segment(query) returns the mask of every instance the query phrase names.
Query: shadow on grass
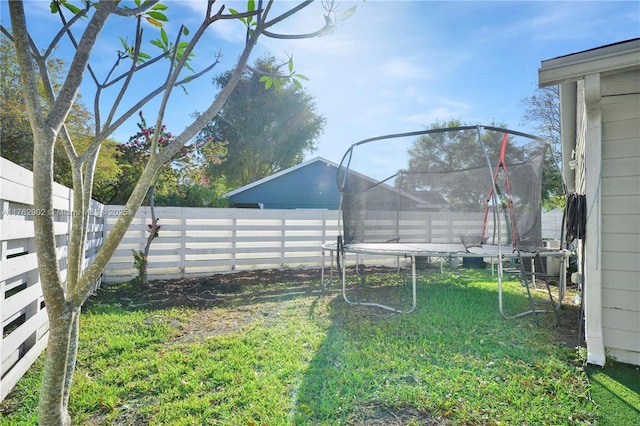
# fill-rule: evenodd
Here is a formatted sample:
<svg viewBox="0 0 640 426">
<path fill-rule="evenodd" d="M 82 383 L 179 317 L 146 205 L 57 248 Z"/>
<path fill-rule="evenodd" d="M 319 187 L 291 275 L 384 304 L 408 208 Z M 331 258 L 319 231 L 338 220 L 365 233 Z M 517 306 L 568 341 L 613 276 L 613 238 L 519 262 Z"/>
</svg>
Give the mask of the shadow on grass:
<svg viewBox="0 0 640 426">
<path fill-rule="evenodd" d="M 472 272 L 467 277 L 456 274 L 428 274 L 420 279 L 417 310 L 411 314 L 397 314 L 375 307 L 349 306 L 339 297 L 330 302 L 331 323 L 323 343 L 308 367 L 297 392 L 292 420 L 294 424 L 396 425 L 415 424 L 428 425 L 505 422 L 509 424 L 565 423 L 578 424 L 592 417 L 590 403 L 586 397 L 586 377 L 566 362 L 570 351 L 557 349 L 554 316 L 538 327 L 530 317 L 505 322 L 498 314 L 496 288 L 490 283 L 475 285 L 475 279 L 487 281 L 487 274 Z M 355 299 L 366 296 L 368 300 L 398 306 L 411 299 L 409 285 L 383 285 L 394 279 L 369 277 L 366 285 L 357 282 L 350 290 Z M 517 310 L 527 310 L 528 301 L 514 283 L 504 294 L 505 305 Z"/>
<path fill-rule="evenodd" d="M 607 364 L 604 368 L 588 366 L 587 371 L 591 385 L 591 395 L 598 405 L 598 424 L 606 426 L 629 425 L 636 424 L 640 416 L 640 367 L 607 360 Z"/>
</svg>

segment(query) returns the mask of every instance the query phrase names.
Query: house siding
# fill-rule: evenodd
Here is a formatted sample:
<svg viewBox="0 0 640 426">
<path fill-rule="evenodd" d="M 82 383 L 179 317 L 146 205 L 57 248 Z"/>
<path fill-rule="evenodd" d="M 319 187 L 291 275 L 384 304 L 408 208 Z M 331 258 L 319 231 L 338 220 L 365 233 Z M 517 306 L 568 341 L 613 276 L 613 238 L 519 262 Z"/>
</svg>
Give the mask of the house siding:
<svg viewBox="0 0 640 426">
<path fill-rule="evenodd" d="M 640 364 L 640 137 L 640 71 L 630 71 L 608 75 L 603 75 L 601 79 L 602 145 L 601 195 L 602 199 L 601 236 L 602 294 L 602 322 L 604 343 L 608 355 L 622 362 Z"/>
<path fill-rule="evenodd" d="M 260 203 L 265 209 L 326 209 L 337 210 L 339 206 L 340 196 L 336 183 L 337 168 L 322 161 L 316 161 L 256 186 L 249 188 L 229 197 L 230 203 Z"/>
</svg>

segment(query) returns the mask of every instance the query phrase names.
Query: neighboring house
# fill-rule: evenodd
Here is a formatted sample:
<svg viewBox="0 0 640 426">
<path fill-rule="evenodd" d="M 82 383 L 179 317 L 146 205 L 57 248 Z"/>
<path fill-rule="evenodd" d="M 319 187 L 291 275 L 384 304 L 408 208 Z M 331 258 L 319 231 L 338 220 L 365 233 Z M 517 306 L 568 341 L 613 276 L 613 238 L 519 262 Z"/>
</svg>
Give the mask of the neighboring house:
<svg viewBox="0 0 640 426">
<path fill-rule="evenodd" d="M 264 178 L 225 194 L 229 201 L 231 207 L 247 207 L 271 209 L 324 209 L 337 210 L 340 202 L 340 194 L 337 187 L 336 180 L 338 165 L 321 157 L 317 157 Z"/>
<path fill-rule="evenodd" d="M 338 165 L 321 157 L 318 157 L 279 172 L 242 187 L 223 195 L 229 199 L 230 207 L 249 208 L 278 209 L 319 209 L 338 210 L 340 206 L 340 192 L 337 185 L 337 179 Z M 357 179 L 351 181 L 357 186 L 368 187 L 375 186 L 379 191 L 383 191 L 385 195 L 380 197 L 381 200 L 395 200 L 394 207 L 409 209 L 431 209 L 439 210 L 443 201 L 439 195 L 418 192 L 411 194 L 397 190 L 386 184 L 381 184 L 369 177 L 352 171 Z M 393 191 L 392 197 L 385 193 Z"/>
<path fill-rule="evenodd" d="M 585 331 L 589 364 L 604 365 L 607 356 L 622 362 L 640 365 L 640 39 L 633 39 L 548 60 L 542 61 L 539 76 L 539 86 L 559 85 L 563 152 L 563 169 L 569 193 L 586 194 L 586 235 L 584 241 L 584 282 Z"/>
</svg>

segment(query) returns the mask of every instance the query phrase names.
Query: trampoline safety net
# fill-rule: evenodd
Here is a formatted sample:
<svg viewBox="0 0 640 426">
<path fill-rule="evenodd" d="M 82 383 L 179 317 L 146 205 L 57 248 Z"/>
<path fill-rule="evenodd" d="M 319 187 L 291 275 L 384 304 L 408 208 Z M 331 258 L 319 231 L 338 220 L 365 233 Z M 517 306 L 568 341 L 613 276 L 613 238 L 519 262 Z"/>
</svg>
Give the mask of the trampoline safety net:
<svg viewBox="0 0 640 426">
<path fill-rule="evenodd" d="M 352 145 L 345 154 L 338 169 L 337 182 L 342 198 L 343 244 L 368 243 L 462 243 L 466 246 L 497 244 L 525 250 L 542 247 L 541 230 L 541 191 L 542 171 L 548 143 L 545 139 L 511 130 L 487 126 L 466 126 L 451 128 L 441 128 L 370 138 Z"/>
</svg>

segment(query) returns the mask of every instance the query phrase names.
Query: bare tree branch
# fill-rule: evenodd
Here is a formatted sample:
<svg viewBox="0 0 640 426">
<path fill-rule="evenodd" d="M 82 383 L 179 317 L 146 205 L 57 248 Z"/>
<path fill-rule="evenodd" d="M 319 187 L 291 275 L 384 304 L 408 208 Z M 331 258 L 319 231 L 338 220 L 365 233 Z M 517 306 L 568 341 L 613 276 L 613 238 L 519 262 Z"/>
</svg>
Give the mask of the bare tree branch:
<svg viewBox="0 0 640 426">
<path fill-rule="evenodd" d="M 86 16 L 89 10 L 90 6 L 87 5 L 83 10 L 76 14 L 67 22 L 61 9 L 58 7 L 58 13 L 63 23 L 63 26 L 54 37 L 48 47 L 46 51 L 43 55 L 45 57 L 49 57 L 49 56 L 55 48 L 60 40 L 64 35 L 65 33 L 68 34 L 75 48 L 77 49 L 77 44 L 74 39 L 70 29 L 78 20 Z"/>
<path fill-rule="evenodd" d="M 127 8 L 116 8 L 114 12 L 117 16 L 128 17 L 140 15 L 149 10 L 156 4 L 160 1 L 158 0 L 150 0 L 145 2 L 140 6 L 136 8 L 131 9 Z"/>
<path fill-rule="evenodd" d="M 143 32 L 141 25 L 141 20 L 138 16 L 136 26 L 136 32 L 133 56 L 131 65 L 128 71 L 124 74 L 125 80 L 114 102 L 113 103 L 106 121 L 103 125 L 108 126 L 114 116 L 119 105 L 127 91 L 129 85 L 133 78 L 140 53 L 140 49 L 142 40 Z"/>
<path fill-rule="evenodd" d="M 116 7 L 118 3 L 112 2 L 100 2 L 96 7 L 96 11 L 90 20 L 81 39 L 69 69 L 69 74 L 62 87 L 51 112 L 47 118 L 48 124 L 57 131 L 65 120 L 71 107 L 75 101 L 82 80 L 83 72 L 89 61 L 91 50 L 108 17 Z"/>
<path fill-rule="evenodd" d="M 313 0 L 305 0 L 305 1 L 293 8 L 284 13 L 265 23 L 264 26 L 265 29 L 270 27 L 290 17 L 299 12 L 313 3 Z M 271 4 L 273 1 L 268 2 Z"/>
<path fill-rule="evenodd" d="M 330 25 L 325 25 L 324 27 L 317 31 L 311 33 L 303 34 L 289 34 L 291 35 L 273 33 L 268 31 L 264 31 L 263 34 L 268 37 L 276 39 L 305 39 L 318 37 L 327 34 L 333 27 Z"/>
</svg>

